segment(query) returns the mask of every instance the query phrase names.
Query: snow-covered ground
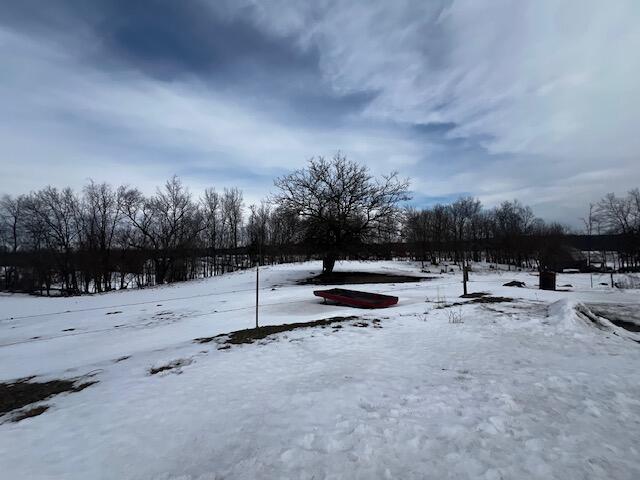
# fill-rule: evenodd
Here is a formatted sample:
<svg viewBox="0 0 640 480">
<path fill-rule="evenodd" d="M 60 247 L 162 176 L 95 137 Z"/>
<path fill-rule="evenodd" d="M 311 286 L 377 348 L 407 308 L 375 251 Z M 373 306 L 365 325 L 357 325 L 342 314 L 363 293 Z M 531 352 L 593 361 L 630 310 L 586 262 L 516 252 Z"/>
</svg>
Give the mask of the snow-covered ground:
<svg viewBox="0 0 640 480">
<path fill-rule="evenodd" d="M 588 305 L 598 305 L 599 311 L 637 312 L 640 300 L 639 290 L 616 290 L 582 274 L 559 275 L 557 284 L 569 291 L 547 292 L 534 288 L 539 278 L 528 272 L 497 272 L 480 265 L 471 275 L 470 291 L 513 298 L 513 302 L 477 303 L 461 299 L 461 274 L 422 274 L 418 264 L 408 262 L 340 263 L 336 269 L 409 274 L 436 277 L 425 282 L 353 286 L 362 290 L 398 295 L 398 306 L 382 310 L 360 310 L 324 304 L 311 292 L 320 287 L 296 283 L 320 270 L 318 262 L 262 268 L 260 321 L 263 325 L 302 322 L 354 314 L 365 320 L 345 322 L 342 328 L 310 328 L 281 333 L 260 342 L 221 349 L 218 343 L 195 344 L 192 340 L 254 326 L 255 272 L 241 272 L 205 280 L 155 288 L 65 299 L 0 294 L 0 383 L 35 375 L 34 381 L 91 376 L 99 382 L 81 391 L 57 395 L 40 403 L 51 407 L 41 415 L 13 423 L 11 414 L 0 418 L 0 477 L 10 479 L 259 479 L 284 478 L 317 479 L 427 478 L 546 479 L 640 479 L 640 343 L 640 333 L 628 332 L 593 314 Z M 182 365 L 151 376 L 148 370 L 178 361 Z M 525 281 L 527 288 L 503 287 L 510 280 Z"/>
</svg>

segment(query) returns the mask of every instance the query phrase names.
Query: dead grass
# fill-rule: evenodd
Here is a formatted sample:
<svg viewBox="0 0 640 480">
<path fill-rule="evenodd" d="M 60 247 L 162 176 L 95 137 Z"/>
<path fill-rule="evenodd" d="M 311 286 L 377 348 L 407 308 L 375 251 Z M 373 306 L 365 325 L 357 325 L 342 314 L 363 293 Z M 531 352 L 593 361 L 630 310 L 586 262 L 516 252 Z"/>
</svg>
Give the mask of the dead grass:
<svg viewBox="0 0 640 480">
<path fill-rule="evenodd" d="M 217 342 L 225 345 L 254 343 L 255 341 L 260 340 L 275 334 L 300 329 L 307 328 L 331 326 L 335 328 L 339 326 L 333 324 L 351 321 L 360 319 L 354 315 L 346 317 L 335 317 L 307 322 L 301 322 L 288 324 L 274 325 L 269 325 L 257 328 L 236 331 L 211 337 L 206 337 L 194 339 L 194 342 L 202 344 L 213 342 Z M 224 346 L 220 348 L 228 348 Z"/>
<path fill-rule="evenodd" d="M 11 421 L 16 422 L 22 421 L 22 420 L 40 415 L 49 409 L 49 405 L 43 405 L 35 407 L 23 411 L 14 416 Z"/>
<path fill-rule="evenodd" d="M 506 297 L 499 297 L 501 296 L 494 297 L 482 292 L 474 294 L 467 294 L 467 296 L 462 295 L 461 298 L 472 298 L 472 300 L 465 302 L 459 302 L 439 304 L 435 309 L 443 309 L 452 307 L 456 307 L 468 304 L 487 304 L 496 303 L 515 302 L 514 298 Z"/>
<path fill-rule="evenodd" d="M 74 379 L 54 380 L 46 382 L 31 382 L 32 378 L 21 379 L 11 383 L 0 383 L 0 415 L 8 413 L 22 408 L 28 405 L 42 401 L 62 393 L 78 392 L 98 382 L 96 381 L 88 381 L 83 383 L 79 383 L 79 379 Z M 43 413 L 46 409 L 38 413 L 32 412 L 34 416 Z M 28 411 L 21 414 L 26 415 Z"/>
<path fill-rule="evenodd" d="M 479 298 L 484 297 L 489 295 L 488 293 L 484 292 L 472 292 L 474 293 L 469 293 L 461 295 L 460 298 Z"/>
<path fill-rule="evenodd" d="M 494 303 L 513 302 L 514 300 L 513 298 L 496 296 L 497 297 L 491 296 L 482 296 L 484 297 L 477 298 L 471 301 L 470 303 Z"/>
</svg>

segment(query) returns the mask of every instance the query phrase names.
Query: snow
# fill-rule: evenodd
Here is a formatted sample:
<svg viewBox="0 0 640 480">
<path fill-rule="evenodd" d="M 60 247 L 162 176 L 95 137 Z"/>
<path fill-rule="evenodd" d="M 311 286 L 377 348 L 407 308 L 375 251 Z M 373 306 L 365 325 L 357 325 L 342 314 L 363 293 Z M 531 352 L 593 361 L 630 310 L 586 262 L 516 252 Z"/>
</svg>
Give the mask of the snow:
<svg viewBox="0 0 640 480">
<path fill-rule="evenodd" d="M 197 344 L 194 339 L 254 326 L 255 272 L 241 272 L 206 280 L 144 290 L 66 299 L 0 295 L 0 382 L 37 374 L 36 380 L 77 377 L 92 373 L 99 383 L 76 393 L 63 394 L 41 402 L 52 407 L 40 416 L 0 425 L 0 467 L 3 478 L 64 479 L 232 479 L 511 478 L 640 478 L 640 347 L 634 335 L 607 321 L 593 323 L 589 304 L 606 305 L 609 310 L 631 311 L 640 301 L 639 291 L 613 289 L 590 282 L 589 274 L 559 274 L 557 285 L 571 284 L 567 291 L 538 291 L 536 276 L 529 272 L 492 271 L 485 265 L 474 266 L 469 289 L 515 299 L 505 303 L 472 303 L 440 308 L 461 301 L 461 273 L 420 274 L 419 265 L 409 262 L 342 262 L 338 269 L 422 275 L 437 278 L 419 283 L 362 285 L 350 287 L 400 296 L 398 306 L 382 310 L 360 310 L 325 304 L 311 294 L 317 286 L 296 284 L 320 269 L 319 262 L 265 267 L 261 272 L 261 323 L 270 324 L 301 322 L 337 316 L 358 315 L 370 326 L 361 328 L 347 321 L 341 329 L 317 328 L 294 330 L 255 343 L 218 350 L 217 343 Z M 148 369 L 178 362 L 178 367 L 151 376 Z M 458 308 L 464 323 L 450 324 L 447 312 Z M 502 287 L 509 280 L 525 281 L 527 288 Z M 381 328 L 374 328 L 371 319 L 379 319 Z"/>
</svg>

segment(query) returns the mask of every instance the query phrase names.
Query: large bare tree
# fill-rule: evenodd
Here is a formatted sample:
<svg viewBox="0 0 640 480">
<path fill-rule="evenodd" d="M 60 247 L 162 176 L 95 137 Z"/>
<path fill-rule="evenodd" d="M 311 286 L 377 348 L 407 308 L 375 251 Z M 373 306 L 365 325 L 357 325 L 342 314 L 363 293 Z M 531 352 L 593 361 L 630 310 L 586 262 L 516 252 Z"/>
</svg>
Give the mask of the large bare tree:
<svg viewBox="0 0 640 480">
<path fill-rule="evenodd" d="M 327 273 L 332 271 L 336 260 L 352 247 L 370 238 L 372 233 L 387 225 L 394 223 L 388 221 L 399 213 L 398 206 L 399 202 L 409 199 L 408 191 L 409 181 L 400 179 L 396 171 L 377 179 L 373 177 L 366 166 L 357 164 L 339 153 L 331 159 L 320 157 L 310 159 L 307 166 L 288 175 L 275 179 L 275 186 L 280 190 L 273 200 L 286 209 L 297 213 L 304 221 L 307 240 L 316 244 L 323 251 L 323 272 Z"/>
</svg>

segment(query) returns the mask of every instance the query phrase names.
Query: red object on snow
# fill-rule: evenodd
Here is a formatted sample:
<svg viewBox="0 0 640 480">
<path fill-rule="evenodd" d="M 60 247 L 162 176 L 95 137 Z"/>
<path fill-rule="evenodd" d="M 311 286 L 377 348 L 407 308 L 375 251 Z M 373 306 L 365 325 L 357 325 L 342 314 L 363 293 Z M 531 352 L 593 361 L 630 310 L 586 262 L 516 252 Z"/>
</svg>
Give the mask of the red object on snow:
<svg viewBox="0 0 640 480">
<path fill-rule="evenodd" d="M 315 296 L 321 297 L 328 300 L 344 305 L 361 308 L 385 308 L 398 303 L 398 297 L 373 293 L 335 288 L 326 290 L 317 290 L 313 292 Z"/>
</svg>

